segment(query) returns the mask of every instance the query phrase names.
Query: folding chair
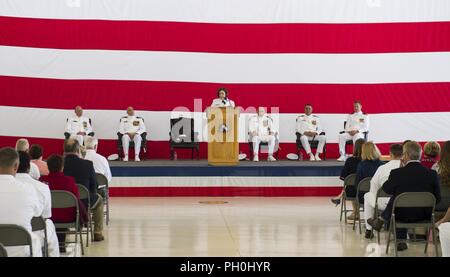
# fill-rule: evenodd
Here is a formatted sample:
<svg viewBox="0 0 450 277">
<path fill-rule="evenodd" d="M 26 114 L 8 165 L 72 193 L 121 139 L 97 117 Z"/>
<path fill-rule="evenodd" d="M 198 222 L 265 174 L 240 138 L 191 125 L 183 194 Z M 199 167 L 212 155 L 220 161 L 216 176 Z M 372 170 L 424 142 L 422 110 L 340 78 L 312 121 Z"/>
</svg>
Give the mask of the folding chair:
<svg viewBox="0 0 450 277">
<path fill-rule="evenodd" d="M 47 257 L 49 256 L 48 247 L 48 239 L 46 227 L 46 223 L 45 219 L 41 216 L 42 217 L 33 217 L 31 221 L 32 230 L 33 232 L 38 231 L 43 231 L 44 233 L 44 243 L 42 247 L 42 249 L 43 257 Z"/>
<path fill-rule="evenodd" d="M 388 240 L 386 250 L 386 254 L 388 254 L 391 238 L 390 240 L 391 232 L 394 236 L 395 250 L 395 256 L 398 256 L 397 246 L 396 229 L 399 228 L 414 228 L 423 227 L 427 230 L 426 233 L 427 235 L 431 229 L 433 239 L 433 243 L 435 247 L 436 256 L 439 256 L 438 248 L 436 238 L 435 227 L 435 208 L 436 200 L 435 196 L 431 193 L 427 192 L 408 192 L 398 195 L 394 200 L 392 213 L 390 223 L 388 236 Z M 395 212 L 397 208 L 427 208 L 431 209 L 431 216 L 429 220 L 424 220 L 416 222 L 408 223 L 397 221 Z M 426 253 L 428 248 L 428 239 L 426 239 L 426 243 L 424 253 Z"/>
<path fill-rule="evenodd" d="M 104 204 L 106 208 L 104 214 L 105 212 L 106 220 L 106 225 L 110 224 L 109 223 L 109 183 L 107 179 L 103 174 L 97 173 L 96 174 L 96 180 L 98 187 L 98 191 L 101 192 L 105 192 L 103 193 L 104 194 L 100 193 L 101 195 L 104 199 Z"/>
<path fill-rule="evenodd" d="M 347 201 L 354 201 L 355 199 L 355 197 L 347 197 L 346 192 L 345 192 L 347 187 L 350 186 L 354 186 L 354 185 L 356 178 L 356 174 L 349 174 L 344 180 L 344 185 L 342 199 L 341 203 L 340 220 L 342 223 L 342 216 L 344 213 L 345 220 L 345 224 L 347 224 L 347 212 L 351 211 L 353 210 L 347 210 L 346 200 Z"/>
<path fill-rule="evenodd" d="M 30 253 L 30 257 L 33 257 L 33 251 L 31 234 L 27 230 L 21 226 L 10 224 L 0 224 L 0 242 L 4 247 L 23 246 L 29 246 Z"/>
<path fill-rule="evenodd" d="M 378 207 L 378 199 L 382 197 L 392 197 L 392 195 L 388 194 L 387 194 L 381 187 L 377 192 L 375 204 L 375 209 L 374 218 L 378 218 L 380 214 L 380 209 Z M 379 245 L 380 243 L 380 233 L 382 232 L 377 232 L 377 239 Z"/>
<path fill-rule="evenodd" d="M 357 186 L 356 199 L 356 208 L 358 220 L 359 230 L 360 235 L 362 233 L 361 226 L 361 208 L 364 213 L 364 205 L 361 205 L 360 198 L 360 194 L 366 193 L 370 191 L 370 182 L 372 178 L 373 177 L 366 177 L 359 182 Z M 355 215 L 353 222 L 353 230 L 355 230 L 356 219 Z"/>
<path fill-rule="evenodd" d="M 174 161 L 175 157 L 176 149 L 191 149 L 191 159 L 194 160 L 194 151 L 197 156 L 197 160 L 199 160 L 199 156 L 200 144 L 198 140 L 198 132 L 194 131 L 194 118 L 179 117 L 170 119 L 170 130 L 169 135 L 170 155 L 170 159 Z"/>
<path fill-rule="evenodd" d="M 75 221 L 71 222 L 66 222 L 62 223 L 54 222 L 55 228 L 58 229 L 70 229 L 67 231 L 56 231 L 59 233 L 68 235 L 73 234 L 75 235 L 75 241 L 71 242 L 63 242 L 64 247 L 69 243 L 73 243 L 78 244 L 78 235 L 79 235 L 82 254 L 84 256 L 84 250 L 80 222 L 80 210 L 77 197 L 70 192 L 59 190 L 51 191 L 51 198 L 52 208 L 56 209 L 75 208 L 76 210 L 76 214 Z M 75 230 L 71 232 L 70 228 L 74 228 Z M 75 257 L 76 255 L 76 246 L 75 248 Z"/>
<path fill-rule="evenodd" d="M 83 226 L 81 226 L 81 231 L 79 231 L 83 234 L 86 234 L 86 247 L 89 247 L 89 236 L 91 233 L 91 242 L 93 239 L 93 233 L 91 207 L 89 190 L 84 186 L 80 184 L 77 184 L 77 185 L 79 192 L 80 200 L 84 201 L 88 203 L 88 206 L 86 207 L 88 218 L 88 222 L 86 231 L 87 232 L 83 231 Z"/>
<path fill-rule="evenodd" d="M 6 250 L 2 243 L 0 243 L 0 258 L 4 257 L 8 257 L 7 251 Z"/>
<path fill-rule="evenodd" d="M 298 132 L 296 132 L 296 140 L 297 154 L 300 160 L 302 156 L 301 150 L 304 149 L 304 148 L 301 142 L 301 137 L 304 135 L 302 135 Z M 319 144 L 319 141 L 315 139 L 315 137 L 314 136 L 313 140 L 309 141 L 310 147 L 312 149 L 317 149 Z M 322 154 L 323 156 L 323 160 L 326 160 L 326 143 L 325 143 Z M 327 134 L 324 132 L 322 132 L 318 135 L 323 135 Z"/>
</svg>

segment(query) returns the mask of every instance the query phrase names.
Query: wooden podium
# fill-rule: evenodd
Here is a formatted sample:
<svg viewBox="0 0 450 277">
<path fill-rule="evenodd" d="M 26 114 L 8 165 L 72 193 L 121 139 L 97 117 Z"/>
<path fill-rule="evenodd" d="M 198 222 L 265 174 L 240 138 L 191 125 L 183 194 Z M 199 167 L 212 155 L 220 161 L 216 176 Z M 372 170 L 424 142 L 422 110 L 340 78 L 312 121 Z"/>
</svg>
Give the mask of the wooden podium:
<svg viewBox="0 0 450 277">
<path fill-rule="evenodd" d="M 210 108 L 207 110 L 208 128 L 208 164 L 215 166 L 230 166 L 237 165 L 239 162 L 238 126 L 239 110 L 232 107 L 222 107 L 218 108 Z"/>
</svg>

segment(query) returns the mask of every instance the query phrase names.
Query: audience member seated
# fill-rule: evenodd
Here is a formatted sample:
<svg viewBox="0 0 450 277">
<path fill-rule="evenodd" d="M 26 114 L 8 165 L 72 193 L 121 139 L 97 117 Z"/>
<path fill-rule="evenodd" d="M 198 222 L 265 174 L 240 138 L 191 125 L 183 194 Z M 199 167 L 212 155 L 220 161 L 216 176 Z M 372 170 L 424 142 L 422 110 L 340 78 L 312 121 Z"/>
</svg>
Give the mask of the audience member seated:
<svg viewBox="0 0 450 277">
<path fill-rule="evenodd" d="M 356 177 L 355 181 L 354 186 L 348 186 L 346 189 L 346 195 L 350 197 L 358 197 L 361 204 L 364 202 L 364 198 L 363 194 L 357 196 L 357 187 L 360 181 L 368 177 L 373 177 L 378 168 L 383 164 L 380 160 L 381 155 L 380 152 L 376 146 L 372 141 L 368 141 L 370 142 L 365 142 L 362 146 L 361 158 L 362 160 L 358 165 L 356 172 Z M 353 213 L 347 217 L 352 221 L 356 215 L 356 203 L 353 203 Z"/>
<path fill-rule="evenodd" d="M 29 186 L 36 191 L 38 200 L 43 207 L 43 210 L 41 216 L 46 220 L 47 238 L 48 243 L 49 257 L 59 257 L 59 251 L 58 240 L 56 234 L 55 227 L 51 219 L 51 196 L 49 188 L 47 185 L 35 180 L 29 175 L 31 162 L 30 157 L 27 153 L 21 151 L 19 154 L 19 165 L 16 176 L 17 180 Z M 38 231 L 34 232 L 41 238 L 41 244 L 44 244 L 45 235 L 43 231 Z"/>
<path fill-rule="evenodd" d="M 18 225 L 24 228 L 31 234 L 33 251 L 33 256 L 38 257 L 42 256 L 40 237 L 32 232 L 31 219 L 42 215 L 43 209 L 42 203 L 39 202 L 36 191 L 25 184 L 21 183 L 15 178 L 19 165 L 19 154 L 12 148 L 7 147 L 0 149 L 0 224 L 13 224 Z M 30 255 L 29 247 L 25 246 L 17 247 L 6 247 L 9 257 L 22 257 Z"/>
<path fill-rule="evenodd" d="M 90 196 L 91 209 L 93 213 L 94 227 L 94 241 L 101 241 L 105 239 L 102 234 L 103 228 L 103 220 L 104 210 L 102 197 L 98 193 L 98 189 L 96 181 L 96 177 L 94 167 L 92 162 L 80 158 L 80 145 L 77 140 L 71 139 L 67 139 L 64 144 L 65 160 L 63 173 L 68 176 L 71 176 L 75 179 L 76 183 L 84 186 L 89 190 Z M 88 203 L 85 203 L 87 208 Z"/>
<path fill-rule="evenodd" d="M 441 197 L 438 177 L 436 172 L 423 166 L 420 162 L 422 154 L 421 145 L 414 141 L 406 143 L 403 147 L 403 154 L 402 163 L 405 166 L 392 170 L 387 181 L 384 184 L 382 188 L 386 193 L 393 195 L 390 200 L 386 208 L 379 218 L 369 218 L 368 222 L 376 231 L 380 231 L 382 227 L 385 223 L 390 221 L 395 198 L 401 194 L 407 192 L 431 192 L 436 198 L 436 203 L 439 203 Z M 431 210 L 426 208 L 420 208 L 398 208 L 395 212 L 396 216 L 396 220 L 403 222 L 411 223 L 423 220 L 428 220 L 431 216 Z M 406 240 L 407 229 L 398 228 L 396 231 L 397 239 Z M 408 248 L 406 242 L 401 242 L 397 244 L 397 250 L 402 251 Z"/>
<path fill-rule="evenodd" d="M 343 169 L 341 170 L 340 179 L 343 180 L 348 176 L 352 174 L 355 174 L 359 163 L 361 162 L 361 158 L 362 146 L 365 142 L 365 140 L 363 139 L 357 139 L 354 145 L 353 151 L 353 155 L 347 159 L 346 160 Z M 333 203 L 337 206 L 340 204 L 343 194 L 344 190 L 342 190 L 340 194 L 335 198 L 332 198 L 331 201 Z"/>
<path fill-rule="evenodd" d="M 29 153 L 29 147 L 30 149 L 29 143 L 27 139 L 22 138 L 22 139 L 17 140 L 16 145 L 16 151 L 22 151 L 28 153 Z M 30 175 L 33 179 L 37 180 L 40 178 L 40 174 L 38 166 L 36 164 L 32 163 L 30 166 Z"/>
<path fill-rule="evenodd" d="M 439 161 L 439 154 L 441 150 L 440 145 L 436 142 L 427 142 L 424 146 L 423 156 L 421 162 L 424 166 L 431 169 L 434 164 Z"/>
<path fill-rule="evenodd" d="M 92 137 L 88 137 L 85 141 L 86 152 L 85 159 L 93 162 L 94 169 L 96 173 L 99 173 L 103 175 L 107 178 L 109 184 L 111 182 L 112 178 L 112 176 L 109 164 L 106 158 L 101 155 L 97 153 L 98 145 L 98 139 Z"/>
<path fill-rule="evenodd" d="M 440 159 L 434 167 L 436 170 L 440 179 L 441 189 L 441 200 L 436 206 L 436 212 L 445 212 L 450 206 L 450 141 L 446 141 L 443 145 L 440 154 Z"/>
<path fill-rule="evenodd" d="M 79 191 L 74 178 L 69 176 L 65 176 L 63 172 L 64 161 L 62 156 L 58 155 L 53 155 L 48 158 L 47 164 L 49 169 L 49 175 L 41 177 L 40 181 L 46 183 L 51 191 L 56 190 L 61 190 L 70 192 L 76 196 L 79 201 L 80 213 L 80 221 L 82 225 L 88 221 L 86 208 L 83 202 L 79 198 Z M 51 219 L 55 222 L 60 223 L 73 222 L 76 217 L 76 212 L 75 208 L 68 208 L 64 209 L 52 209 L 52 215 Z M 62 246 L 65 241 L 65 234 L 57 234 L 58 240 L 60 243 L 60 248 L 61 252 L 65 252 L 65 248 Z"/>
<path fill-rule="evenodd" d="M 391 171 L 400 167 L 400 161 L 402 157 L 403 150 L 401 144 L 394 144 L 390 146 L 390 161 L 385 164 L 380 166 L 375 173 L 371 180 L 370 185 L 370 191 L 364 195 L 364 215 L 366 221 L 374 216 L 376 198 L 378 191 L 382 186 L 389 176 Z M 390 198 L 388 197 L 380 197 L 378 200 L 378 210 L 384 210 L 386 207 Z M 372 227 L 366 223 L 366 232 L 365 237 L 369 239 L 373 237 Z"/>
<path fill-rule="evenodd" d="M 47 164 L 43 159 L 43 149 L 41 145 L 33 144 L 30 148 L 29 153 L 33 163 L 38 167 L 40 175 L 45 176 L 49 174 L 49 170 L 48 169 Z"/>
</svg>

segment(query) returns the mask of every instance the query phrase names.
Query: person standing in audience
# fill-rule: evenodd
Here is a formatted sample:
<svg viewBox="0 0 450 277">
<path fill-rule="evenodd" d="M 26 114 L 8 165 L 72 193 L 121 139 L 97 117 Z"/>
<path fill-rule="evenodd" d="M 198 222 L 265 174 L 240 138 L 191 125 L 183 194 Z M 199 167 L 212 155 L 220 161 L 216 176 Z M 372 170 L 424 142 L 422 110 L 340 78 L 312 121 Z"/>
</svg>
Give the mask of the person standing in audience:
<svg viewBox="0 0 450 277">
<path fill-rule="evenodd" d="M 29 153 L 29 149 L 30 147 L 29 143 L 27 139 L 22 138 L 22 139 L 17 140 L 16 145 L 16 151 L 20 152 L 21 151 L 28 153 Z M 39 180 L 40 176 L 41 175 L 38 167 L 36 164 L 32 163 L 30 166 L 30 175 L 33 179 L 38 180 Z"/>
<path fill-rule="evenodd" d="M 55 227 L 51 219 L 50 219 L 52 215 L 51 210 L 51 198 L 50 191 L 49 187 L 45 184 L 33 179 L 29 174 L 31 160 L 29 154 L 21 151 L 19 154 L 19 165 L 16 176 L 17 180 L 32 187 L 36 192 L 39 201 L 43 207 L 42 213 L 40 216 L 44 219 L 46 223 L 46 227 L 48 243 L 49 257 L 59 257 L 59 247 Z M 35 232 L 41 239 L 41 244 L 45 244 L 44 243 L 45 236 L 43 231 L 39 231 Z"/>
<path fill-rule="evenodd" d="M 51 191 L 57 190 L 61 190 L 70 192 L 75 195 L 78 200 L 80 212 L 80 223 L 83 224 L 88 221 L 87 216 L 86 208 L 84 204 L 79 197 L 79 191 L 74 178 L 73 177 L 64 175 L 63 171 L 64 163 L 63 157 L 59 155 L 53 155 L 48 158 L 47 164 L 49 169 L 49 175 L 41 177 L 40 181 L 46 183 Z M 76 217 L 76 208 L 52 209 L 52 216 L 51 218 L 53 222 L 62 223 L 73 222 Z M 61 234 L 57 234 L 58 240 L 60 244 L 60 250 L 62 253 L 66 252 L 66 248 L 62 246 L 65 241 L 65 234 L 59 233 Z"/>
<path fill-rule="evenodd" d="M 357 166 L 356 175 L 354 186 L 348 186 L 346 189 L 346 195 L 349 197 L 358 197 L 361 204 L 364 202 L 364 194 L 357 195 L 357 187 L 360 181 L 368 177 L 373 177 L 375 173 L 379 167 L 382 163 L 380 160 L 381 155 L 379 150 L 373 142 L 369 141 L 370 142 L 365 142 L 362 146 L 362 152 L 361 156 L 362 160 Z M 353 220 L 355 216 L 357 217 L 356 204 L 357 203 L 353 203 L 353 213 L 347 219 Z M 358 220 L 360 218 L 355 218 Z"/>
<path fill-rule="evenodd" d="M 322 134 L 323 131 L 320 122 L 320 118 L 316 115 L 312 115 L 313 108 L 311 104 L 306 104 L 304 108 L 305 114 L 298 117 L 296 121 L 296 132 L 300 134 L 300 140 L 302 145 L 306 152 L 310 157 L 310 161 L 321 161 L 320 156 L 323 152 L 326 141 L 326 138 L 324 134 Z M 310 141 L 316 140 L 319 141 L 315 157 L 311 151 L 310 142 Z"/>
<path fill-rule="evenodd" d="M 353 150 L 353 155 L 347 159 L 346 160 L 343 169 L 341 170 L 340 179 L 344 181 L 346 177 L 352 174 L 356 174 L 356 171 L 358 166 L 361 161 L 362 146 L 365 142 L 365 140 L 363 139 L 359 139 L 355 142 Z M 337 206 L 341 203 L 341 201 L 343 194 L 344 190 L 342 190 L 340 194 L 336 197 L 331 199 L 331 202 Z"/>
<path fill-rule="evenodd" d="M 403 155 L 402 159 L 404 166 L 397 169 L 392 170 L 387 181 L 383 184 L 382 189 L 388 194 L 392 195 L 385 210 L 383 212 L 379 218 L 372 218 L 367 221 L 375 231 L 380 231 L 383 225 L 391 220 L 393 205 L 395 198 L 401 194 L 407 192 L 430 192 L 436 197 L 436 203 L 439 203 L 441 198 L 439 180 L 436 171 L 424 167 L 420 162 L 422 154 L 422 150 L 420 144 L 414 141 L 406 143 L 403 147 Z M 411 223 L 423 220 L 429 220 L 431 216 L 431 210 L 427 208 L 410 208 L 404 209 L 398 208 L 395 212 L 396 220 L 403 222 L 407 222 Z M 407 229 L 398 228 L 396 231 L 397 239 L 406 239 Z M 398 251 L 403 251 L 408 248 L 406 243 L 401 242 L 396 245 Z"/>
<path fill-rule="evenodd" d="M 89 118 L 83 116 L 83 110 L 81 106 L 77 106 L 76 108 L 75 106 L 75 116 L 68 118 L 67 121 L 66 125 L 65 132 L 69 134 L 71 139 L 75 139 L 80 143 L 78 144 L 83 145 L 84 141 L 84 140 L 89 134 L 93 133 L 93 131 Z"/>
<path fill-rule="evenodd" d="M 144 122 L 142 118 L 135 115 L 135 111 L 133 107 L 128 107 L 127 112 L 127 116 L 123 117 L 120 122 L 119 132 L 122 136 L 122 143 L 123 147 L 124 157 L 123 161 L 128 161 L 129 159 L 128 155 L 129 151 L 129 145 L 131 140 L 135 141 L 134 142 L 135 157 L 135 161 L 140 161 L 139 155 L 141 147 L 142 139 L 141 135 L 146 132 L 146 128 Z"/>
<path fill-rule="evenodd" d="M 375 207 L 376 198 L 378 191 L 382 186 L 389 176 L 391 171 L 400 167 L 400 162 L 403 153 L 403 149 L 401 144 L 392 144 L 390 147 L 390 161 L 385 164 L 380 166 L 375 173 L 371 180 L 370 185 L 370 191 L 364 194 L 364 215 L 366 221 L 374 216 L 375 209 L 384 210 L 386 207 L 390 197 L 380 197 L 378 200 L 378 207 Z M 366 230 L 365 237 L 369 239 L 373 237 L 373 233 L 372 228 L 369 224 L 366 224 Z"/>
<path fill-rule="evenodd" d="M 94 217 L 94 241 L 102 241 L 104 238 L 102 233 L 103 229 L 103 220 L 104 210 L 102 197 L 98 193 L 98 187 L 96 181 L 95 170 L 92 162 L 80 158 L 80 146 L 77 140 L 70 139 L 65 142 L 64 147 L 65 156 L 64 169 L 63 171 L 65 175 L 73 177 L 77 183 L 87 188 L 89 192 L 90 196 L 91 209 Z M 86 208 L 89 204 L 85 202 Z"/>
<path fill-rule="evenodd" d="M 18 225 L 24 228 L 30 233 L 32 239 L 33 257 L 39 257 L 43 255 L 41 249 L 42 245 L 39 236 L 32 232 L 31 221 L 33 217 L 37 217 L 41 215 L 43 211 L 43 205 L 38 199 L 36 191 L 29 186 L 20 182 L 15 178 L 19 165 L 19 154 L 13 148 L 8 147 L 0 149 L 0 224 L 13 224 Z M 6 247 L 9 257 L 22 257 L 30 255 L 29 246 L 19 246 L 17 247 Z"/>
<path fill-rule="evenodd" d="M 427 142 L 424 146 L 423 156 L 421 162 L 424 166 L 431 169 L 434 164 L 439 161 L 439 154 L 441 150 L 440 146 L 437 142 L 431 141 L 433 142 Z"/>
<path fill-rule="evenodd" d="M 212 101 L 211 107 L 235 107 L 235 105 L 234 101 L 229 99 L 228 96 L 228 90 L 225 88 L 220 88 L 217 92 L 217 98 Z"/>
<path fill-rule="evenodd" d="M 249 125 L 249 131 L 252 143 L 253 143 L 253 154 L 254 156 L 253 161 L 258 162 L 259 160 L 259 146 L 261 142 L 268 142 L 268 161 L 277 161 L 273 156 L 276 140 L 276 134 L 277 132 L 273 123 L 272 119 L 266 115 L 266 111 L 263 107 L 259 107 L 257 116 L 253 116 L 250 120 Z"/>
<path fill-rule="evenodd" d="M 30 148 L 29 153 L 33 163 L 38 167 L 41 176 L 45 176 L 49 174 L 49 170 L 48 169 L 47 164 L 43 159 L 43 149 L 41 145 L 33 144 Z"/>
<path fill-rule="evenodd" d="M 440 159 L 433 168 L 437 171 L 441 186 L 441 200 L 436 206 L 436 212 L 445 212 L 450 206 L 450 141 L 446 141 L 443 146 L 440 152 Z"/>
<path fill-rule="evenodd" d="M 354 113 L 349 115 L 348 116 L 346 121 L 344 133 L 339 134 L 339 148 L 340 156 L 337 161 L 345 161 L 346 159 L 345 147 L 348 140 L 353 140 L 354 144 L 358 139 L 364 139 L 364 133 L 369 130 L 369 116 L 362 112 L 362 105 L 360 101 L 356 101 L 353 103 L 354 109 Z"/>
<path fill-rule="evenodd" d="M 111 182 L 112 178 L 112 176 L 109 164 L 106 158 L 101 155 L 97 153 L 98 145 L 98 141 L 97 139 L 92 137 L 88 137 L 85 141 L 86 151 L 85 159 L 93 162 L 93 164 L 95 172 L 104 175 L 107 179 L 109 184 Z"/>
</svg>

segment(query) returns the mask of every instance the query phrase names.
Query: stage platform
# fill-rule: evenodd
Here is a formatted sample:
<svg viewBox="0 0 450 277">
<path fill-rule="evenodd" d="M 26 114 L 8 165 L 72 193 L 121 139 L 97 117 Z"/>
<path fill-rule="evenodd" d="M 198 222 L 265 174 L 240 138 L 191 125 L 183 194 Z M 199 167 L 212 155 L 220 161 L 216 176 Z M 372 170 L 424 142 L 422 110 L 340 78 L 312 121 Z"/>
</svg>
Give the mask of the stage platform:
<svg viewBox="0 0 450 277">
<path fill-rule="evenodd" d="M 262 161 L 258 162 L 242 161 L 236 166 L 209 166 L 206 160 L 149 160 L 138 162 L 124 162 L 118 161 L 110 162 L 113 178 L 110 191 L 110 196 L 255 196 L 331 196 L 339 193 L 342 187 L 342 182 L 338 177 L 344 164 L 336 161 L 322 161 L 318 162 L 302 161 L 280 161 L 272 162 Z"/>
</svg>

